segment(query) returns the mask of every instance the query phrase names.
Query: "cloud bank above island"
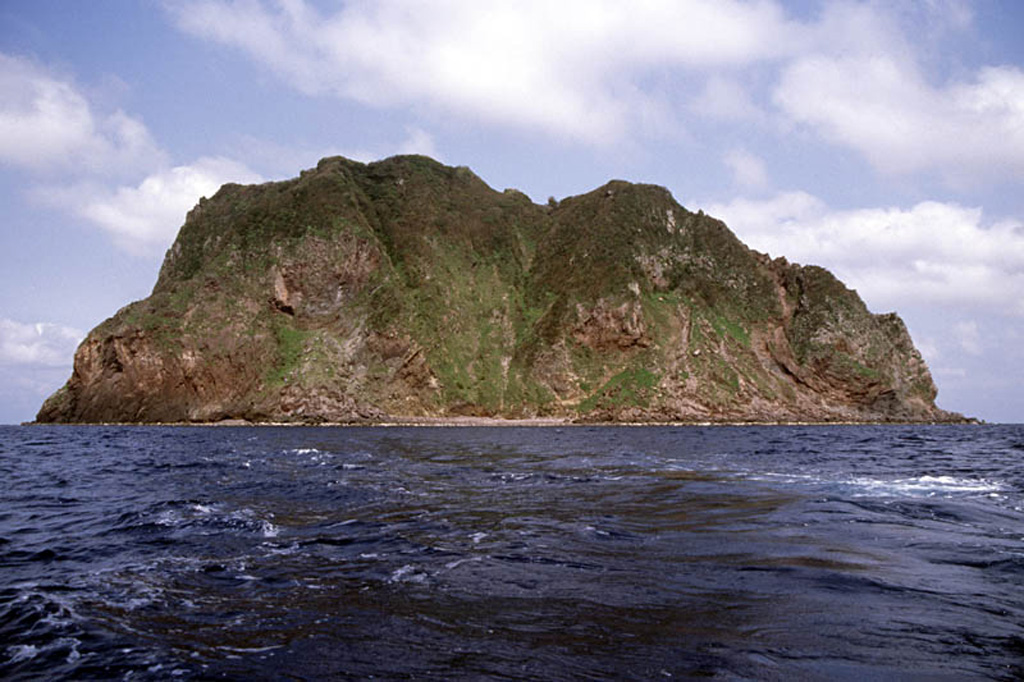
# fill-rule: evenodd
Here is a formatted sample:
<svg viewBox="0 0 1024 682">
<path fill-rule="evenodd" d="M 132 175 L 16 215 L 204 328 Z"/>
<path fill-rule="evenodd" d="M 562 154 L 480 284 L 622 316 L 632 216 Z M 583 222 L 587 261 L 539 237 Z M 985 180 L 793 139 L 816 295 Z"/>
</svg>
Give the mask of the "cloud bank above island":
<svg viewBox="0 0 1024 682">
<path fill-rule="evenodd" d="M 954 183 L 978 177 L 1024 171 L 1024 71 L 1015 66 L 995 65 L 945 77 L 929 77 L 927 50 L 915 47 L 907 31 L 927 26 L 935 44 L 969 24 L 969 4 L 938 1 L 896 11 L 880 3 L 826 2 L 817 15 L 796 19 L 779 3 L 696 0 L 632 3 L 593 0 L 560 2 L 353 2 L 326 13 L 300 0 L 278 3 L 183 0 L 165 4 L 180 28 L 191 35 L 238 50 L 305 95 L 343 97 L 376 107 L 419 106 L 493 126 L 533 129 L 588 145 L 614 145 L 638 134 L 659 137 L 688 129 L 688 113 L 795 127 L 861 154 L 882 173 L 938 172 Z"/>
</svg>

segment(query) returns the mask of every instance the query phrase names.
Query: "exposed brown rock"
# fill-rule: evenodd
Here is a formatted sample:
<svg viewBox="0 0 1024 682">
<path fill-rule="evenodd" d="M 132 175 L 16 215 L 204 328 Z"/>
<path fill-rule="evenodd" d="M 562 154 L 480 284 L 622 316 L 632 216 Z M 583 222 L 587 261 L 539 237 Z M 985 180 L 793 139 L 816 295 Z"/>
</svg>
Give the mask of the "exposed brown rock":
<svg viewBox="0 0 1024 682">
<path fill-rule="evenodd" d="M 578 323 L 572 328 L 572 336 L 575 341 L 596 351 L 602 352 L 612 350 L 624 351 L 633 348 L 648 348 L 651 344 L 651 340 L 647 335 L 641 307 L 636 301 L 626 301 L 615 307 L 602 297 L 594 306 L 588 308 L 581 304 L 577 304 L 576 309 Z"/>
</svg>

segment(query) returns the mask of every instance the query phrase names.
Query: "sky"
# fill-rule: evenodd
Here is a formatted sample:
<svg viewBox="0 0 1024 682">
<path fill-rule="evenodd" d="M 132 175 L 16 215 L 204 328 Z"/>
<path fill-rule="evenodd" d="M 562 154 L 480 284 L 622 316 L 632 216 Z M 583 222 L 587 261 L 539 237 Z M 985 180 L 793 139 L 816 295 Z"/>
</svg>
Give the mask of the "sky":
<svg viewBox="0 0 1024 682">
<path fill-rule="evenodd" d="M 404 153 L 425 153 L 447 164 L 468 166 L 495 189 L 518 188 L 538 203 L 586 192 L 614 178 L 663 185 L 687 208 L 720 217 L 749 247 L 799 263 L 824 265 L 859 293 L 873 312 L 899 312 L 932 371 L 941 407 L 995 422 L 1024 422 L 1024 3 L 1013 0 L 883 0 L 621 0 L 475 0 L 319 2 L 312 0 L 0 0 L 0 424 L 31 420 L 44 399 L 69 378 L 75 347 L 93 326 L 151 291 L 163 257 L 190 207 L 225 183 L 286 179 L 331 154 L 367 161 Z"/>
</svg>

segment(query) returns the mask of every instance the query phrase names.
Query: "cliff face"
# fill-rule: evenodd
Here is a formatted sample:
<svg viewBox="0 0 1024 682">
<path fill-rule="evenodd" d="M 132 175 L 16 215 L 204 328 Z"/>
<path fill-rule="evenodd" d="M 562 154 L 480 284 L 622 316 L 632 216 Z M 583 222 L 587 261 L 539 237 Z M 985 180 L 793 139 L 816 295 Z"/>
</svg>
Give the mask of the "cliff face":
<svg viewBox="0 0 1024 682">
<path fill-rule="evenodd" d="M 449 168 L 423 157 L 398 157 L 367 165 L 332 157 L 294 180 L 255 186 L 228 185 L 191 211 L 161 269 L 151 297 L 125 307 L 91 332 L 76 353 L 73 376 L 41 407 L 40 422 L 206 422 L 234 418 L 257 421 L 352 422 L 407 416 L 487 415 L 509 417 L 558 416 L 597 421 L 940 421 L 960 418 L 935 407 L 936 390 L 926 366 L 897 315 L 872 315 L 856 294 L 818 266 L 801 267 L 748 250 L 719 220 L 685 210 L 662 188 L 616 181 L 585 195 L 540 207 L 513 189 L 496 193 L 466 168 Z"/>
</svg>

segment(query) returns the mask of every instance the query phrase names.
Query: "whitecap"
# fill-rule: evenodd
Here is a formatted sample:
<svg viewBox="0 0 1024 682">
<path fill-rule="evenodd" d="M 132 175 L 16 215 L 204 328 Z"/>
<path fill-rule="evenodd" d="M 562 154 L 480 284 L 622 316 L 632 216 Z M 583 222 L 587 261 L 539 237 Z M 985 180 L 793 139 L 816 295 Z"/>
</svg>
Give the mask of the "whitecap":
<svg viewBox="0 0 1024 682">
<path fill-rule="evenodd" d="M 41 648 L 35 645 L 29 644 L 8 646 L 6 650 L 9 665 L 33 660 L 42 653 L 59 651 L 63 649 L 67 649 L 66 663 L 73 664 L 81 658 L 81 654 L 78 649 L 81 643 L 78 639 L 71 637 L 61 637 Z"/>
<path fill-rule="evenodd" d="M 168 527 L 172 527 L 182 524 L 182 517 L 174 510 L 166 510 L 159 515 L 153 522 L 157 525 Z"/>
<path fill-rule="evenodd" d="M 39 649 L 34 645 L 15 645 L 7 648 L 7 654 L 9 658 L 9 663 L 18 663 L 34 659 L 39 653 Z"/>
<path fill-rule="evenodd" d="M 407 564 L 394 571 L 389 578 L 389 582 L 394 583 L 398 582 L 421 583 L 425 582 L 428 576 L 424 573 L 417 570 L 413 565 Z"/>
<path fill-rule="evenodd" d="M 943 475 L 926 475 L 902 478 L 884 478 L 867 476 L 833 479 L 820 475 L 765 472 L 744 476 L 747 480 L 800 485 L 819 485 L 843 489 L 855 497 L 873 496 L 878 497 L 927 497 L 972 494 L 983 494 L 989 497 L 1000 497 L 999 493 L 1005 491 L 1006 487 L 1000 482 L 982 478 L 965 478 Z"/>
<path fill-rule="evenodd" d="M 851 486 L 862 489 L 864 495 L 926 496 L 979 493 L 996 493 L 1004 489 L 998 482 L 977 478 L 959 478 L 951 476 L 937 476 L 925 475 L 917 477 L 898 479 L 855 478 L 848 482 Z"/>
<path fill-rule="evenodd" d="M 81 642 L 77 639 L 73 638 L 69 638 L 67 641 L 69 642 L 70 650 L 66 658 L 66 663 L 72 664 L 78 661 L 82 656 L 78 649 Z"/>
<path fill-rule="evenodd" d="M 452 561 L 445 564 L 445 568 L 448 570 L 452 570 L 463 564 L 468 563 L 474 563 L 482 561 L 482 557 L 470 557 Z"/>
<path fill-rule="evenodd" d="M 258 512 L 248 507 L 244 507 L 223 516 L 218 521 L 232 527 L 251 532 L 257 532 L 266 538 L 274 538 L 278 536 L 281 529 L 267 518 L 263 518 Z M 273 518 L 274 513 L 267 513 L 269 517 Z"/>
<path fill-rule="evenodd" d="M 289 556 L 298 553 L 301 549 L 300 545 L 296 542 L 284 546 L 276 545 L 269 543 L 263 543 L 263 546 L 268 554 L 273 555 Z"/>
</svg>

